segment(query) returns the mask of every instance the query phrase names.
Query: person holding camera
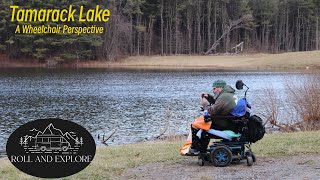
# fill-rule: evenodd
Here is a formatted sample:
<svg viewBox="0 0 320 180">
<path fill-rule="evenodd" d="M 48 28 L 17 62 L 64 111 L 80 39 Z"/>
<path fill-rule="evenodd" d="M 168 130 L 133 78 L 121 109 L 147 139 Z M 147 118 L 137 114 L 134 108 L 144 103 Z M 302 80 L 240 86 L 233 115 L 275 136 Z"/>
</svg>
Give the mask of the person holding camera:
<svg viewBox="0 0 320 180">
<path fill-rule="evenodd" d="M 227 85 L 225 81 L 221 80 L 217 80 L 213 82 L 212 89 L 214 96 L 211 95 L 206 93 L 202 93 L 201 98 L 202 96 L 200 103 L 202 106 L 204 110 L 208 110 L 208 113 L 212 115 L 228 115 L 231 111 L 236 105 L 235 99 L 234 96 L 235 91 L 231 86 Z"/>
<path fill-rule="evenodd" d="M 210 117 L 213 116 L 225 116 L 229 115 L 232 110 L 236 105 L 234 96 L 235 90 L 231 86 L 227 85 L 225 81 L 221 80 L 215 80 L 212 85 L 212 90 L 214 94 L 213 96 L 206 93 L 202 93 L 201 96 L 202 97 L 200 103 L 203 109 L 207 114 L 204 115 Z M 205 117 L 201 116 L 194 121 L 191 126 L 192 144 L 190 149 L 190 153 L 195 154 L 200 152 L 202 153 L 206 152 L 207 147 L 210 139 L 206 139 L 204 138 L 200 139 L 197 135 L 199 129 L 208 130 L 211 128 L 213 129 L 224 130 L 228 129 L 229 124 L 225 121 L 218 120 L 213 123 L 207 119 Z"/>
</svg>

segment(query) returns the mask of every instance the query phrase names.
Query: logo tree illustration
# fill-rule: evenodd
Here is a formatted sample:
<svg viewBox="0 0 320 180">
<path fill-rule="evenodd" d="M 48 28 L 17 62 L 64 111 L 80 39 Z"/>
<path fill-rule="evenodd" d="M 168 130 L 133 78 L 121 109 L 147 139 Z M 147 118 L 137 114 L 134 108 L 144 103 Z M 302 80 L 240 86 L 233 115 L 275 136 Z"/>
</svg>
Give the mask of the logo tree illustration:
<svg viewBox="0 0 320 180">
<path fill-rule="evenodd" d="M 84 138 L 80 137 L 80 145 L 83 145 L 83 139 Z"/>
<path fill-rule="evenodd" d="M 28 138 L 26 137 L 25 136 L 24 145 L 27 145 L 28 143 Z"/>
<path fill-rule="evenodd" d="M 78 137 L 76 137 L 75 140 L 76 145 L 79 145 L 80 143 Z"/>
<path fill-rule="evenodd" d="M 22 146 L 24 144 L 23 137 L 21 137 L 20 140 L 20 145 Z"/>
</svg>

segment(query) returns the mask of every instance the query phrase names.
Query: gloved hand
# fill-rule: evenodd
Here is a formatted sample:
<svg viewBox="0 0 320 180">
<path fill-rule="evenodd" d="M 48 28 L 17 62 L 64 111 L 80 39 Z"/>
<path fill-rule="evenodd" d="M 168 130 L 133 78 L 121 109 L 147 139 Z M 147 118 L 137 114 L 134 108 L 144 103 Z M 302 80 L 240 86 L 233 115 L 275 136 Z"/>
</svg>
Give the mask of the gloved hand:
<svg viewBox="0 0 320 180">
<path fill-rule="evenodd" d="M 207 110 L 204 110 L 203 117 L 204 115 L 204 121 L 207 122 L 211 121 L 211 119 L 210 115 Z"/>
<path fill-rule="evenodd" d="M 208 94 L 206 93 L 202 93 L 201 96 L 201 98 L 208 98 Z"/>
</svg>

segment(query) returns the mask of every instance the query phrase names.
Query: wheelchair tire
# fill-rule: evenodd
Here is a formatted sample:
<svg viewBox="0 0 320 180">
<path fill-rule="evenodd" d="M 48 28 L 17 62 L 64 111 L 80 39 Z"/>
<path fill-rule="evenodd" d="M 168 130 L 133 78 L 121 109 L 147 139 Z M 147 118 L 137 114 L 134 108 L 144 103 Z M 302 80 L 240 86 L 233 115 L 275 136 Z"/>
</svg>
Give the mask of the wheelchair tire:
<svg viewBox="0 0 320 180">
<path fill-rule="evenodd" d="M 253 162 L 257 162 L 255 161 L 257 160 L 255 155 L 252 151 L 251 155 L 252 155 Z"/>
<path fill-rule="evenodd" d="M 210 157 L 211 155 L 211 160 L 214 166 L 219 167 L 223 167 L 227 166 L 231 163 L 232 159 L 232 153 L 228 147 L 222 146 L 217 146 L 212 152 L 211 150 Z"/>
<path fill-rule="evenodd" d="M 246 157 L 247 161 L 247 165 L 249 166 L 252 166 L 253 164 L 253 157 L 252 156 L 248 156 Z"/>
<path fill-rule="evenodd" d="M 204 166 L 204 160 L 205 162 L 204 158 L 199 156 L 198 159 L 198 165 L 200 166 Z"/>
</svg>

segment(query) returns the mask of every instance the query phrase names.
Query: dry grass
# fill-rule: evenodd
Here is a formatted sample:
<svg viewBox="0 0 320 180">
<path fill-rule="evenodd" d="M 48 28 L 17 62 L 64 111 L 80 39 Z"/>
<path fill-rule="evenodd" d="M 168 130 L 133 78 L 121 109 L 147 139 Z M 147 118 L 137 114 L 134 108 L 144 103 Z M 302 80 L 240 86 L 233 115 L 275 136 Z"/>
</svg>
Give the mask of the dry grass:
<svg viewBox="0 0 320 180">
<path fill-rule="evenodd" d="M 96 155 L 92 163 L 84 170 L 79 173 L 63 179 L 119 179 L 124 170 L 142 165 L 147 163 L 164 162 L 176 162 L 182 159 L 187 158 L 191 159 L 191 157 L 183 157 L 178 154 L 178 149 L 183 145 L 184 141 L 154 141 L 148 142 L 134 144 L 109 147 L 101 147 L 97 149 Z M 319 131 L 315 131 L 313 132 L 281 133 L 277 134 L 267 134 L 264 138 L 253 145 L 253 150 L 258 157 L 266 157 L 289 156 L 310 153 L 320 153 L 320 142 Z M 7 160 L 2 159 L 0 162 L 0 179 L 39 179 L 26 175 L 18 170 Z M 196 161 L 194 159 L 190 161 Z"/>
<path fill-rule="evenodd" d="M 112 65 L 116 66 L 125 66 L 153 68 L 193 68 L 202 68 L 225 69 L 235 70 L 240 69 L 240 70 L 249 69 L 255 70 L 264 69 L 320 69 L 320 51 L 311 51 L 307 52 L 298 52 L 278 54 L 253 54 L 231 55 L 207 56 L 154 56 L 148 57 L 144 56 L 136 57 L 131 57 L 127 58 L 124 62 Z"/>
<path fill-rule="evenodd" d="M 156 162 L 174 161 L 178 160 L 183 157 L 179 155 L 178 150 L 184 142 L 182 141 L 151 141 L 140 143 L 127 145 L 104 147 L 97 148 L 96 156 L 91 164 L 84 170 L 79 173 L 63 179 L 117 179 L 122 173 L 125 169 L 137 166 L 142 164 Z M 38 179 L 25 174 L 18 170 L 7 160 L 2 159 L 0 162 L 0 179 Z"/>
<path fill-rule="evenodd" d="M 86 169 L 80 173 L 73 176 L 69 179 L 118 179 L 124 170 L 130 168 L 139 166 L 146 163 L 163 162 L 167 161 L 172 162 L 177 162 L 184 158 L 191 158 L 187 157 L 183 157 L 178 154 L 178 148 L 180 148 L 184 142 L 185 141 L 166 141 L 150 142 L 128 145 L 98 149 L 97 155 L 93 163 Z M 252 147 L 258 157 L 271 157 L 282 156 L 297 155 L 301 153 L 316 153 L 320 152 L 320 143 L 318 133 L 320 132 L 301 132 L 297 133 L 290 133 L 266 135 L 267 136 Z"/>
<path fill-rule="evenodd" d="M 296 52 L 277 54 L 251 54 L 229 55 L 201 56 L 189 56 L 185 55 L 171 56 L 135 56 L 129 57 L 119 62 L 89 61 L 81 62 L 78 64 L 65 64 L 65 67 L 94 68 L 114 68 L 137 69 L 183 69 L 205 69 L 228 70 L 289 70 L 320 69 L 320 51 L 310 51 L 306 52 Z M 39 66 L 41 65 L 29 64 L 26 62 L 21 63 L 17 61 L 16 62 L 10 61 L 0 62 L 0 66 L 10 67 L 32 67 Z M 43 63 L 40 67 L 44 67 Z"/>
<path fill-rule="evenodd" d="M 320 137 L 319 135 L 320 131 L 315 131 L 311 132 L 307 131 L 305 132 L 285 133 L 271 134 L 267 134 L 264 138 L 253 145 L 253 151 L 257 156 L 264 157 L 269 157 L 288 156 L 302 154 L 314 153 L 319 154 L 320 150 Z"/>
</svg>

